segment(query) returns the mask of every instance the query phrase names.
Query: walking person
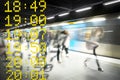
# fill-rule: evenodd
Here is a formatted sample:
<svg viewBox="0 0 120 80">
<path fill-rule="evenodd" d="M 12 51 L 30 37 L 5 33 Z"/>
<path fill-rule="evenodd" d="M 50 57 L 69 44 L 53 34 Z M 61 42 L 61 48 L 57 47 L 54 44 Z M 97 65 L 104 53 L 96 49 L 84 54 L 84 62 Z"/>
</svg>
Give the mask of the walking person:
<svg viewBox="0 0 120 80">
<path fill-rule="evenodd" d="M 58 37 L 57 42 L 58 40 L 57 53 L 57 59 L 58 63 L 61 63 L 60 56 L 60 55 L 63 51 L 64 50 L 65 50 L 67 57 L 68 55 L 68 49 L 70 40 L 69 36 L 68 31 L 65 30 L 61 32 Z"/>
<path fill-rule="evenodd" d="M 98 59 L 97 58 L 96 50 L 99 46 L 100 37 L 101 39 L 103 35 L 103 29 L 101 28 L 96 28 L 96 29 L 92 31 L 91 38 L 91 39 L 86 41 L 86 46 L 88 50 L 93 50 L 93 55 L 95 56 L 96 62 L 98 69 L 98 71 L 103 71 L 101 67 Z M 84 62 L 84 63 L 87 67 L 87 61 L 90 59 L 87 58 Z"/>
</svg>

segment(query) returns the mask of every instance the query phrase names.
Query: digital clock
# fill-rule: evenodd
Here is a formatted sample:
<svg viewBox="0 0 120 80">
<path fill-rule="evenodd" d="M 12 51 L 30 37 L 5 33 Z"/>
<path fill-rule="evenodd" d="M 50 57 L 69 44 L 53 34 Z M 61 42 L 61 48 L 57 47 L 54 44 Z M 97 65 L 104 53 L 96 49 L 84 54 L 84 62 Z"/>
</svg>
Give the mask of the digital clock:
<svg viewBox="0 0 120 80">
<path fill-rule="evenodd" d="M 38 3 L 36 0 L 33 1 L 31 5 L 27 6 L 27 3 L 23 3 L 23 4 L 18 0 L 14 0 L 14 3 L 13 1 L 12 5 L 10 5 L 10 1 L 11 0 L 8 0 L 5 4 L 4 6 L 7 8 L 3 11 L 6 13 L 12 13 L 13 12 L 17 14 L 12 17 L 10 17 L 12 16 L 8 14 L 5 18 L 6 24 L 5 25 L 6 27 L 19 26 L 22 22 L 24 24 L 29 23 L 33 26 L 39 25 L 42 26 L 46 26 L 43 24 L 46 24 L 46 16 L 44 15 L 44 11 L 46 8 L 46 2 L 44 0 L 40 0 Z M 34 12 L 34 14 L 32 14 L 29 16 L 23 18 L 19 13 L 23 10 L 25 11 L 27 9 L 35 11 Z M 39 10 L 40 11 L 40 15 L 38 15 L 40 16 L 36 15 L 36 11 Z M 14 23 L 13 25 L 11 22 L 12 20 Z M 28 17 L 29 20 L 27 20 Z M 10 7 L 11 6 L 12 6 L 12 8 Z"/>
<path fill-rule="evenodd" d="M 24 22 L 25 24 L 28 23 L 29 23 L 33 26 L 38 26 L 36 25 L 45 26 L 46 22 L 46 16 L 44 14 L 40 14 L 38 17 L 36 14 L 33 14 L 27 18 L 29 19 L 28 21 L 26 17 L 24 18 L 23 18 L 19 15 L 15 15 L 12 17 L 9 15 L 7 15 L 5 19 L 5 20 L 8 22 L 4 25 L 8 27 L 16 26 L 16 27 L 20 25 L 20 24 Z M 13 25 L 11 22 L 12 20 L 14 23 Z"/>
<path fill-rule="evenodd" d="M 5 27 L 9 27 L 7 30 L 8 35 L 6 39 L 7 41 L 8 39 L 7 49 L 8 47 L 6 54 L 9 56 L 5 59 L 7 60 L 11 60 L 9 61 L 6 67 L 7 69 L 6 73 L 7 75 L 6 79 L 9 80 L 22 80 L 23 78 L 22 65 L 21 48 L 21 42 L 20 44 L 19 40 L 23 33 L 22 32 L 20 29 L 16 29 L 14 32 L 14 35 L 18 38 L 11 38 L 10 29 L 8 29 L 14 26 L 15 27 L 22 25 L 20 24 L 25 24 L 29 23 L 34 27 L 38 25 L 42 28 L 39 30 L 44 31 L 44 32 L 42 36 L 43 43 L 42 41 L 39 45 L 39 43 L 32 42 L 28 43 L 30 44 L 30 51 L 32 52 L 32 56 L 30 60 L 31 64 L 31 66 L 34 66 L 34 64 L 33 60 L 35 59 L 37 65 L 40 65 L 42 68 L 41 72 L 39 72 L 35 70 L 33 70 L 29 73 L 25 73 L 26 75 L 30 74 L 30 80 L 46 80 L 46 78 L 44 76 L 44 68 L 46 64 L 46 57 L 44 56 L 42 56 L 38 58 L 36 58 L 35 54 L 39 52 L 42 54 L 44 54 L 46 51 L 46 42 L 44 42 L 44 36 L 46 33 L 46 29 L 44 28 L 43 27 L 46 25 L 46 17 L 44 13 L 44 12 L 46 8 L 46 4 L 45 0 L 39 0 L 39 2 L 38 2 L 35 0 L 29 5 L 26 3 L 21 3 L 23 2 L 19 0 L 15 0 L 12 2 L 11 0 L 7 0 L 4 5 L 5 9 L 4 12 L 8 14 L 7 15 L 5 18 L 6 24 L 5 22 Z M 36 29 L 31 29 L 31 30 L 29 34 L 32 40 L 35 40 L 37 37 L 39 33 Z M 27 11 L 29 10 L 34 12 L 34 13 L 29 15 L 30 16 L 25 16 L 23 17 L 20 13 L 23 11 Z M 10 49 L 11 44 L 10 41 L 12 40 L 16 40 L 14 45 L 15 52 L 12 52 Z M 41 12 L 40 13 L 38 16 L 37 11 Z M 12 12 L 15 15 L 11 15 Z M 39 75 L 41 75 L 40 79 L 39 76 Z M 36 51 L 33 50 L 36 49 Z"/>
<path fill-rule="evenodd" d="M 11 5 L 9 4 L 11 3 L 10 0 L 9 0 L 5 3 L 4 7 L 5 6 L 6 8 L 5 12 L 8 13 L 17 12 L 18 13 L 24 9 L 25 11 L 27 9 L 34 10 L 35 13 L 39 8 L 40 10 L 40 12 L 44 12 L 44 11 L 46 8 L 46 4 L 45 0 L 41 0 L 38 2 L 35 0 L 33 1 L 31 5 L 27 6 L 27 3 L 23 3 L 22 5 L 21 1 L 17 0 L 14 0 L 13 4 Z M 10 7 L 12 6 L 12 8 Z M 10 8 L 11 8 L 11 9 L 10 10 Z M 23 8 L 23 9 L 22 10 L 22 8 Z"/>
</svg>

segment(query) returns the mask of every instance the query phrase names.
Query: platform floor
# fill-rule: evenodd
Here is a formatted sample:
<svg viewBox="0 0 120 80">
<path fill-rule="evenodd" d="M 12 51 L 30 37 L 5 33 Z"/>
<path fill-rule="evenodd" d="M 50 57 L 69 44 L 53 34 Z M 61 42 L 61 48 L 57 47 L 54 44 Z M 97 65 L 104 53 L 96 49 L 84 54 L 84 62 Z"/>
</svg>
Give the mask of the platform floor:
<svg viewBox="0 0 120 80">
<path fill-rule="evenodd" d="M 53 68 L 52 71 L 46 73 L 50 75 L 49 76 L 47 80 L 120 80 L 120 60 L 118 59 L 109 58 L 105 57 L 98 56 L 98 58 L 100 62 L 100 64 L 104 71 L 103 72 L 99 72 L 97 69 L 97 65 L 96 65 L 94 56 L 90 54 L 86 54 L 78 52 L 70 51 L 69 52 L 69 57 L 66 57 L 66 55 L 64 51 L 62 54 L 62 63 L 58 63 L 56 59 L 56 57 L 54 58 L 52 62 L 50 62 L 51 57 L 55 56 L 56 55 L 56 52 L 54 52 L 48 53 L 47 59 L 47 63 L 49 64 L 53 64 Z M 29 57 L 30 53 L 28 49 L 26 49 L 25 45 L 28 46 L 25 44 L 22 46 L 23 50 L 22 52 L 23 56 L 23 72 L 29 71 L 27 69 L 28 66 L 30 69 L 30 70 L 34 70 L 34 68 L 31 68 L 29 61 Z M 0 80 L 7 80 L 5 79 L 6 75 L 6 71 L 5 66 L 6 65 L 3 61 L 2 63 L 2 58 L 0 55 Z M 87 63 L 87 68 L 84 64 L 84 60 L 87 58 L 89 58 L 89 61 Z M 23 80 L 30 80 L 30 78 L 27 79 L 23 78 Z M 13 51 L 14 51 L 12 46 L 11 49 Z M 11 42 L 11 44 L 14 44 L 14 42 Z M 28 63 L 25 62 L 27 61 Z"/>
<path fill-rule="evenodd" d="M 97 69 L 97 68 L 94 57 L 91 55 L 81 53 L 70 51 L 69 52 L 69 57 L 65 57 L 67 56 L 63 53 L 62 58 L 62 63 L 58 63 L 55 57 L 52 62 L 49 62 L 50 57 L 54 56 L 55 55 L 57 54 L 53 53 L 49 54 L 48 63 L 53 64 L 53 70 L 50 72 L 46 72 L 50 75 L 49 76 L 47 80 L 120 80 L 120 64 L 115 63 L 115 59 L 113 63 L 111 58 L 110 60 L 109 58 L 109 60 L 104 58 L 104 59 L 103 61 L 101 57 L 98 57 L 100 60 L 101 67 L 103 68 L 104 72 L 99 72 Z M 5 68 L 2 62 L 0 60 L 0 80 L 5 80 Z M 87 63 L 87 68 L 84 64 L 84 60 L 87 58 L 91 58 L 90 59 Z M 119 60 L 116 60 L 116 62 L 119 62 Z M 24 78 L 23 80 L 25 80 Z M 28 78 L 27 80 L 29 80 Z"/>
<path fill-rule="evenodd" d="M 100 61 L 101 67 L 102 67 L 104 71 L 103 72 L 99 72 L 97 69 L 97 68 L 94 57 L 93 55 L 86 54 L 70 51 L 69 52 L 69 57 L 66 57 L 66 56 L 64 53 L 63 56 L 61 65 L 60 63 L 57 63 L 56 57 L 55 60 L 52 62 L 51 62 L 54 66 L 53 70 L 50 73 L 49 71 L 49 76 L 48 80 L 120 80 L 120 60 L 110 58 L 102 57 L 98 57 Z M 91 58 L 90 59 L 87 63 L 87 68 L 84 64 L 84 60 L 87 58 Z"/>
</svg>

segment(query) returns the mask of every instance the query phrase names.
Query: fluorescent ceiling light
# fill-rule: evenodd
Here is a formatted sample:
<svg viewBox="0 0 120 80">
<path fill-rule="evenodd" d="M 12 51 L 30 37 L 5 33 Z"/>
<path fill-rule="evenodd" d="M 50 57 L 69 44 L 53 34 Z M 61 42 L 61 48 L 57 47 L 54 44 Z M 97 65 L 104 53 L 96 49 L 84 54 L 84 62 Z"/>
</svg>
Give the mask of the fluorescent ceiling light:
<svg viewBox="0 0 120 80">
<path fill-rule="evenodd" d="M 84 21 L 76 21 L 75 24 L 82 23 L 84 23 Z"/>
<path fill-rule="evenodd" d="M 115 32 L 112 30 L 108 30 L 103 32 L 110 33 Z"/>
<path fill-rule="evenodd" d="M 48 26 L 51 27 L 55 27 L 59 26 L 70 25 L 67 23 L 61 22 L 63 23 L 56 23 L 51 25 L 47 25 L 48 28 Z"/>
<path fill-rule="evenodd" d="M 54 16 L 52 17 L 48 17 L 47 20 L 50 20 L 54 18 Z"/>
<path fill-rule="evenodd" d="M 118 16 L 118 19 L 120 19 L 120 16 Z"/>
<path fill-rule="evenodd" d="M 93 22 L 104 21 L 107 19 L 103 17 L 99 17 L 101 18 L 94 18 L 87 21 L 88 22 Z"/>
<path fill-rule="evenodd" d="M 113 4 L 120 2 L 120 0 L 116 0 L 112 1 L 104 3 L 104 5 L 108 5 Z"/>
<path fill-rule="evenodd" d="M 61 16 L 59 17 L 64 16 L 65 16 L 69 14 L 70 13 L 64 13 L 57 16 Z"/>
<path fill-rule="evenodd" d="M 86 11 L 92 9 L 92 7 L 88 7 L 80 9 L 79 9 L 74 12 L 81 12 Z"/>
</svg>

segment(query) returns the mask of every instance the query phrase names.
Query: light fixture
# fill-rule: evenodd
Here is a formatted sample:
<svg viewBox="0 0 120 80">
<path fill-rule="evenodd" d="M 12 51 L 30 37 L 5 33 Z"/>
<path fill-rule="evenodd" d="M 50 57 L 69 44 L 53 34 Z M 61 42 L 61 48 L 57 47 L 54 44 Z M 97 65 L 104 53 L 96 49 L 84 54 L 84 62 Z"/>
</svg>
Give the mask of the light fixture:
<svg viewBox="0 0 120 80">
<path fill-rule="evenodd" d="M 62 26 L 69 25 L 69 24 L 65 22 L 60 22 L 62 23 L 56 23 L 51 25 L 47 25 L 47 27 L 50 26 L 48 27 L 53 27 Z"/>
<path fill-rule="evenodd" d="M 74 12 L 81 12 L 86 11 L 92 9 L 92 7 L 88 7 L 80 9 L 79 9 Z"/>
<path fill-rule="evenodd" d="M 120 19 L 120 16 L 118 16 L 118 19 Z"/>
<path fill-rule="evenodd" d="M 106 2 L 102 5 L 109 5 L 114 4 L 120 2 L 120 0 L 114 0 L 112 1 Z"/>
<path fill-rule="evenodd" d="M 57 15 L 61 17 L 64 16 L 68 15 L 70 13 L 64 13 L 59 15 Z"/>
<path fill-rule="evenodd" d="M 103 17 L 98 17 L 100 18 L 95 18 L 85 21 L 88 22 L 93 22 L 104 21 L 107 19 Z"/>
<path fill-rule="evenodd" d="M 54 18 L 54 16 L 50 17 L 48 17 L 47 20 L 55 19 Z"/>
<path fill-rule="evenodd" d="M 74 24 L 84 23 L 84 21 L 77 21 L 73 23 L 76 23 Z"/>
<path fill-rule="evenodd" d="M 108 30 L 103 32 L 110 33 L 115 32 L 112 30 Z"/>
</svg>

